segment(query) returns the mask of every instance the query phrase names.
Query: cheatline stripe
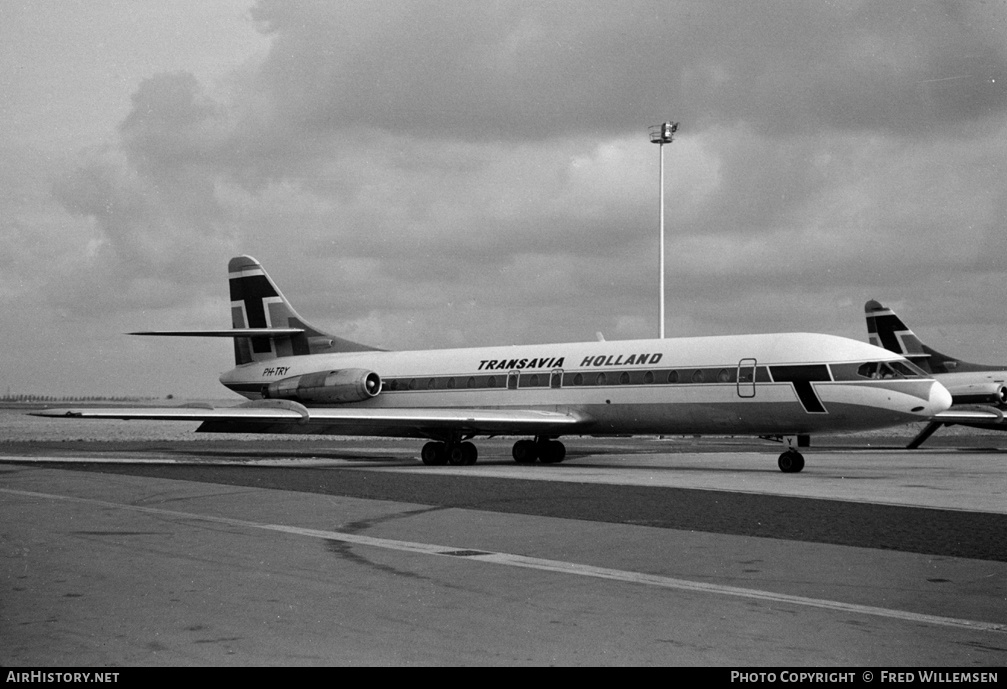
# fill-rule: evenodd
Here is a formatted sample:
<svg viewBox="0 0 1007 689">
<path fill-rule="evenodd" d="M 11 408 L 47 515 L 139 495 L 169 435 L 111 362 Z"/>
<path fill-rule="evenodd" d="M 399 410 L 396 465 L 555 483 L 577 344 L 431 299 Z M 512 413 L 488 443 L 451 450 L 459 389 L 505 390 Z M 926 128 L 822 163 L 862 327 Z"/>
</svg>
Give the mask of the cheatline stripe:
<svg viewBox="0 0 1007 689">
<path fill-rule="evenodd" d="M 982 631 L 1007 632 L 1007 624 L 947 617 L 750 589 L 685 580 L 675 578 L 492 551 L 454 548 L 440 545 L 371 537 L 357 534 L 273 524 L 117 503 L 93 499 L 0 488 L 0 492 L 19 496 L 66 501 L 170 517 L 210 522 L 253 529 L 258 529 L 405 552 L 448 557 L 495 564 L 665 588 L 738 597 L 896 619 L 906 621 Z"/>
</svg>

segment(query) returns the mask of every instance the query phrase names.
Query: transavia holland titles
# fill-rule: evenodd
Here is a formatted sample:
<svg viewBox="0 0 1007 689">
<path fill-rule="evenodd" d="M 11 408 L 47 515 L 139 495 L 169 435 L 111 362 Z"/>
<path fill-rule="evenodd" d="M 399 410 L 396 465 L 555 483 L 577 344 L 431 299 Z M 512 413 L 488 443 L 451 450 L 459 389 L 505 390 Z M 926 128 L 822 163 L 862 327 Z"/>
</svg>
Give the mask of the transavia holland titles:
<svg viewBox="0 0 1007 689">
<path fill-rule="evenodd" d="M 562 368 L 565 363 L 565 356 L 559 357 L 547 357 L 480 360 L 478 370 L 504 370 L 549 369 Z M 587 356 L 581 361 L 580 366 L 585 367 L 648 365 L 653 365 L 659 362 L 663 357 L 663 353 L 633 353 L 627 354 Z M 291 367 L 275 366 L 263 368 L 263 377 L 271 377 L 284 376 Z"/>
<path fill-rule="evenodd" d="M 543 357 L 539 358 L 499 359 L 480 360 L 478 370 L 519 370 L 537 368 L 562 368 L 565 363 L 565 357 Z M 652 365 L 657 363 L 662 359 L 663 353 L 626 354 L 587 356 L 581 362 L 579 367 L 587 367 L 643 365 Z"/>
<path fill-rule="evenodd" d="M 757 672 L 731 671 L 730 682 L 774 682 L 793 683 L 816 682 L 855 682 L 861 679 L 867 683 L 876 679 L 871 671 L 849 672 L 819 672 L 801 671 Z M 957 672 L 922 670 L 911 672 L 895 672 L 883 670 L 877 672 L 877 679 L 882 683 L 998 683 L 998 672 Z"/>
</svg>

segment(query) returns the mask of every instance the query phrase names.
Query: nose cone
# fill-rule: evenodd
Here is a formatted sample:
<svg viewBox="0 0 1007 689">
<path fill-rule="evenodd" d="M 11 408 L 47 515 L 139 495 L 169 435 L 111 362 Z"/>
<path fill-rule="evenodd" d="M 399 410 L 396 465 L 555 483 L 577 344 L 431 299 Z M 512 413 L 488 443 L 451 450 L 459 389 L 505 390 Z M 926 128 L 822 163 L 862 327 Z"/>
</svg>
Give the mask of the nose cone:
<svg viewBox="0 0 1007 689">
<path fill-rule="evenodd" d="M 952 405 L 952 397 L 950 393 L 940 382 L 934 381 L 930 391 L 929 402 L 929 414 L 933 415 L 947 410 Z"/>
</svg>

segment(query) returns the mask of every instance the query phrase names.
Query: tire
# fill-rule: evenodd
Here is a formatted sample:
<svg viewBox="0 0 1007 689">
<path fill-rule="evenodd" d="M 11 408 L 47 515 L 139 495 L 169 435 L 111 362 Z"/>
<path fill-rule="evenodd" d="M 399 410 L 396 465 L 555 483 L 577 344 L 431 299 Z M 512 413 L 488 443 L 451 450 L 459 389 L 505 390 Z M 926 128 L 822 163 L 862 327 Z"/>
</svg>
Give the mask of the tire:
<svg viewBox="0 0 1007 689">
<path fill-rule="evenodd" d="M 805 464 L 803 456 L 797 451 L 789 450 L 781 454 L 778 461 L 778 465 L 781 471 L 785 473 L 798 473 L 803 469 Z"/>
<path fill-rule="evenodd" d="M 436 466 L 441 466 L 447 463 L 446 449 L 444 443 L 436 442 L 428 442 L 423 447 L 421 451 L 421 460 L 425 465 Z"/>
<path fill-rule="evenodd" d="M 542 463 L 553 464 L 562 462 L 565 458 L 566 451 L 564 443 L 557 441 L 547 441 L 539 444 L 539 458 Z"/>
<path fill-rule="evenodd" d="M 515 462 L 522 464 L 534 463 L 538 458 L 538 449 L 535 442 L 527 439 L 517 441 L 512 448 L 512 456 Z"/>
</svg>

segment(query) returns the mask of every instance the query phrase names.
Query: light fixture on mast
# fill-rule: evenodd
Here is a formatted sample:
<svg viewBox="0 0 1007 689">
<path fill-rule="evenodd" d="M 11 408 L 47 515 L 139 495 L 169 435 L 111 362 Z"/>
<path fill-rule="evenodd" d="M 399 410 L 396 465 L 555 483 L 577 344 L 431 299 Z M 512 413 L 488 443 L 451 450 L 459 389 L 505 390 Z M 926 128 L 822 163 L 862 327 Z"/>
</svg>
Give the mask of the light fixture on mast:
<svg viewBox="0 0 1007 689">
<path fill-rule="evenodd" d="M 679 123 L 670 121 L 650 127 L 650 136 L 651 142 L 659 145 L 660 172 L 659 177 L 660 200 L 659 211 L 659 337 L 664 340 L 665 334 L 665 261 L 664 200 L 664 162 L 663 145 L 672 143 L 674 134 L 678 131 Z"/>
</svg>

